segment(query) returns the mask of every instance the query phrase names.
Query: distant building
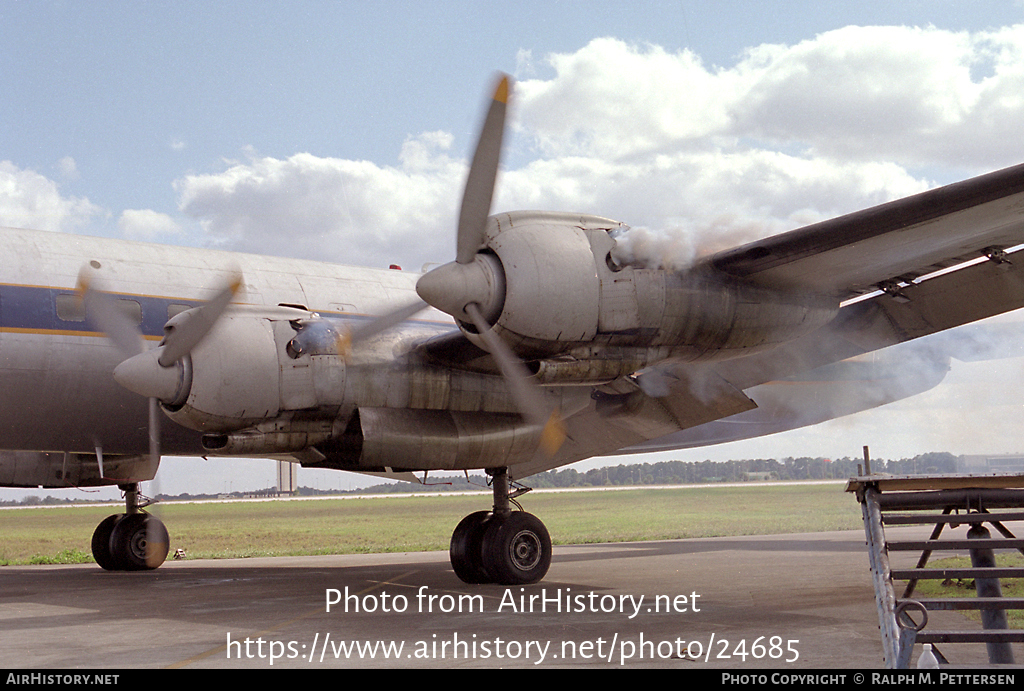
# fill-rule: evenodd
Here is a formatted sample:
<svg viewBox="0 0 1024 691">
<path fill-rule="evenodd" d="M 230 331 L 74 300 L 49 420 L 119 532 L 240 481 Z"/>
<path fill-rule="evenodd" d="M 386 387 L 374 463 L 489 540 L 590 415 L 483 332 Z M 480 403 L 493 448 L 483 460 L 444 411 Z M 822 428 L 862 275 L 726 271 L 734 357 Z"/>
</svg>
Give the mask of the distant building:
<svg viewBox="0 0 1024 691">
<path fill-rule="evenodd" d="M 1005 454 L 1003 455 L 964 455 L 959 457 L 958 466 L 958 472 L 968 474 L 1024 472 L 1024 454 Z"/>
<path fill-rule="evenodd" d="M 280 494 L 295 494 L 298 487 L 298 470 L 299 464 L 285 461 L 278 461 L 278 480 L 277 489 Z"/>
</svg>

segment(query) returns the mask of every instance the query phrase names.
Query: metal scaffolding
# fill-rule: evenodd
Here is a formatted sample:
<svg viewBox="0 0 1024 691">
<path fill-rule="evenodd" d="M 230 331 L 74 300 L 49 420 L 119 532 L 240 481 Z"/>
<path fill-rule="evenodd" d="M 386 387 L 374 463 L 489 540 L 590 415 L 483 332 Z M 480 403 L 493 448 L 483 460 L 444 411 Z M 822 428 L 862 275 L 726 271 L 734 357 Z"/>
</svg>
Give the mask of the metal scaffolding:
<svg viewBox="0 0 1024 691">
<path fill-rule="evenodd" d="M 939 663 L 949 663 L 937 644 L 984 642 L 990 664 L 1014 664 L 1012 642 L 1024 642 L 1024 631 L 1008 629 L 1006 614 L 1007 609 L 1024 609 L 1024 598 L 1002 598 L 1000 578 L 1024 578 L 1024 568 L 1002 568 L 995 565 L 994 551 L 1014 548 L 1024 554 L 1024 539 L 1017 538 L 1005 524 L 1024 520 L 1024 474 L 1007 474 L 976 476 L 899 476 L 871 475 L 869 466 L 866 475 L 849 480 L 846 490 L 855 493 L 861 504 L 882 639 L 885 668 L 908 668 L 914 644 L 931 643 Z M 974 579 L 977 597 L 947 598 L 913 598 L 918 582 L 924 579 Z M 957 631 L 928 629 L 928 612 L 943 610 L 980 610 L 983 629 Z M 937 551 L 967 552 L 971 558 L 971 568 L 927 568 L 930 557 Z M 891 539 L 886 536 L 886 526 L 933 525 L 928 539 Z M 914 568 L 891 568 L 890 552 L 920 551 L 921 555 Z M 948 536 L 949 531 L 960 526 L 968 527 L 966 540 Z M 907 581 L 902 594 L 897 596 L 893 581 Z M 994 538 L 984 524 L 990 524 L 1000 536 Z"/>
</svg>

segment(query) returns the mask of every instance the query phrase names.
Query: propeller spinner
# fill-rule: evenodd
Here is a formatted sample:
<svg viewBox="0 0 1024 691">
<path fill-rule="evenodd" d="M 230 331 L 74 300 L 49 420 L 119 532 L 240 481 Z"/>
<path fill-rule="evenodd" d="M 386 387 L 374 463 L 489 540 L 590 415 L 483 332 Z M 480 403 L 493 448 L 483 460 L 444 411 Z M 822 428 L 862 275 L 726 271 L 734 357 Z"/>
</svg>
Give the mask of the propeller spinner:
<svg viewBox="0 0 1024 691">
<path fill-rule="evenodd" d="M 167 403 L 173 402 L 181 389 L 181 367 L 177 364 L 198 345 L 214 326 L 242 285 L 240 274 L 236 274 L 219 290 L 214 298 L 202 306 L 188 310 L 170 319 L 164 327 L 165 335 L 160 345 L 156 349 L 145 350 L 143 334 L 136 323 L 120 310 L 114 297 L 95 288 L 84 268 L 79 277 L 79 290 L 82 294 L 87 314 L 118 348 L 125 358 L 114 370 L 114 379 L 127 389 L 144 396 Z M 154 413 L 156 406 L 150 405 L 150 423 L 151 431 L 158 426 L 158 417 Z"/>
</svg>

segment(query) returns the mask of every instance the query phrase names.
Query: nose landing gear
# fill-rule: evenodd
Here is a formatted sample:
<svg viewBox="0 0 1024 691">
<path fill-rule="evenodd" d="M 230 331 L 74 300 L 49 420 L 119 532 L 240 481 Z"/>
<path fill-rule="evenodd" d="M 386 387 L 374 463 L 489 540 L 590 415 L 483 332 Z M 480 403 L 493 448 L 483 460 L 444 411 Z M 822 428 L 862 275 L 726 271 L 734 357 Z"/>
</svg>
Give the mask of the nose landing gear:
<svg viewBox="0 0 1024 691">
<path fill-rule="evenodd" d="M 510 485 L 507 467 L 487 471 L 493 476 L 492 489 L 495 504 L 492 512 L 482 511 L 471 514 L 462 520 L 453 532 L 450 548 L 450 558 L 453 568 L 460 579 L 467 583 L 496 583 L 504 585 L 519 585 L 538 582 L 545 576 L 550 565 L 552 550 L 550 537 L 544 525 L 536 516 L 522 511 L 512 512 L 510 508 Z"/>
</svg>

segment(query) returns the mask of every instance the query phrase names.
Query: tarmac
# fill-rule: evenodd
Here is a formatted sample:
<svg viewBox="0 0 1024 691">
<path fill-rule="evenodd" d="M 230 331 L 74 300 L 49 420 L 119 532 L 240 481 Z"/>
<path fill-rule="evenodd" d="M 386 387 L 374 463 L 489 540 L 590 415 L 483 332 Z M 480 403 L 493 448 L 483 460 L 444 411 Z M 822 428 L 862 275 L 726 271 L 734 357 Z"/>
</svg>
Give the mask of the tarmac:
<svg viewBox="0 0 1024 691">
<path fill-rule="evenodd" d="M 555 547 L 551 568 L 542 583 L 523 587 L 464 584 L 453 574 L 445 552 L 169 561 L 153 572 L 111 573 L 92 565 L 3 567 L 0 571 L 0 667 L 11 669 L 88 669 L 214 668 L 249 669 L 526 667 L 730 669 L 734 670 L 879 669 L 883 665 L 877 613 L 862 530 L 803 534 L 714 538 Z M 961 664 L 984 663 L 984 649 L 957 653 Z"/>
</svg>

